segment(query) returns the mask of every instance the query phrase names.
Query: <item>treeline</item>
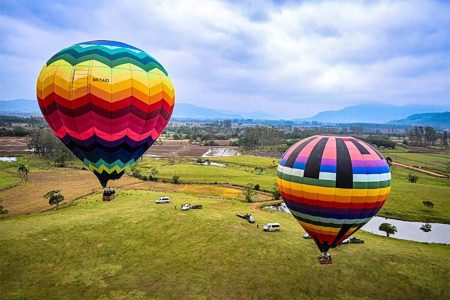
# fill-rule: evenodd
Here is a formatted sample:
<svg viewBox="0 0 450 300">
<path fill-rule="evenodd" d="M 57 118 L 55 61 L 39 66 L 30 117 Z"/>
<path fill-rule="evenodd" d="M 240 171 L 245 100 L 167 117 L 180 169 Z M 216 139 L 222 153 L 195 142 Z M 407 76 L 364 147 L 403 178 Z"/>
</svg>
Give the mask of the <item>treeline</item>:
<svg viewBox="0 0 450 300">
<path fill-rule="evenodd" d="M 70 160 L 74 160 L 76 158 L 65 146 L 55 135 L 49 128 L 42 128 L 31 131 L 28 145 L 33 151 L 33 153 L 39 156 L 54 160 L 54 164 L 61 167 L 65 166 L 66 161 Z"/>
<path fill-rule="evenodd" d="M 29 127 L 37 127 L 41 125 L 45 125 L 45 120 L 41 117 L 20 117 L 14 116 L 0 115 L 0 126 L 3 127 L 10 127 L 15 125 L 13 124 L 23 124 Z"/>
<path fill-rule="evenodd" d="M 448 146 L 448 135 L 447 131 L 441 132 L 443 133 L 438 133 L 433 127 L 425 126 L 427 127 L 420 126 L 416 126 L 408 132 L 408 137 L 409 141 L 406 143 L 413 145 L 419 146 L 436 145 L 439 140 L 441 145 Z"/>
<path fill-rule="evenodd" d="M 0 136 L 17 137 L 22 137 L 30 135 L 33 128 L 36 128 L 41 126 L 45 126 L 45 120 L 41 117 L 26 117 L 8 116 L 0 115 Z"/>
</svg>

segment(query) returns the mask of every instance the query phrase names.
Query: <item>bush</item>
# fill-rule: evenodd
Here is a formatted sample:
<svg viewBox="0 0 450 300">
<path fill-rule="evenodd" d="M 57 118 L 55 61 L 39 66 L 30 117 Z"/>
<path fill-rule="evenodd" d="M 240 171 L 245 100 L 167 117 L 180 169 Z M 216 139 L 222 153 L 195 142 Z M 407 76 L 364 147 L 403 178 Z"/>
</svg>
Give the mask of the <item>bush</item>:
<svg viewBox="0 0 450 300">
<path fill-rule="evenodd" d="M 4 214 L 8 214 L 9 211 L 6 209 L 1 205 L 0 206 L 0 215 Z"/>
<path fill-rule="evenodd" d="M 172 183 L 174 184 L 178 184 L 179 183 L 179 179 L 180 177 L 176 175 L 175 175 L 173 176 L 172 177 Z"/>
<path fill-rule="evenodd" d="M 422 202 L 424 206 L 428 208 L 432 208 L 434 207 L 434 203 L 433 202 L 429 200 L 426 200 Z"/>
<path fill-rule="evenodd" d="M 260 190 L 260 186 L 261 185 L 257 184 L 255 186 L 254 184 L 254 189 L 258 191 Z"/>
<path fill-rule="evenodd" d="M 254 187 L 252 184 L 248 184 L 244 186 L 243 190 L 244 200 L 247 202 L 252 202 L 253 200 L 252 198 L 254 195 L 255 194 Z"/>
<path fill-rule="evenodd" d="M 408 181 L 411 183 L 417 183 L 417 182 L 419 179 L 420 178 L 416 175 L 412 174 L 408 174 Z"/>
<path fill-rule="evenodd" d="M 272 195 L 273 200 L 279 200 L 281 196 L 280 192 L 277 186 L 276 186 L 273 188 Z"/>
</svg>

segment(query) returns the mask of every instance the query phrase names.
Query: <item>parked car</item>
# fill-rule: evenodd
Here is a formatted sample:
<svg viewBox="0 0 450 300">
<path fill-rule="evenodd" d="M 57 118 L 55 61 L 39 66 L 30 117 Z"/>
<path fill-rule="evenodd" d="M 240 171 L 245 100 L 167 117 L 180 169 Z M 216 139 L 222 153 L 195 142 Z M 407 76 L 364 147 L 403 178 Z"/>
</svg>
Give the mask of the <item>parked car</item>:
<svg viewBox="0 0 450 300">
<path fill-rule="evenodd" d="M 254 223 L 255 221 L 254 217 L 252 215 L 248 213 L 244 214 L 238 212 L 237 214 L 236 212 L 236 216 L 237 216 L 241 218 L 245 219 L 250 223 Z"/>
<path fill-rule="evenodd" d="M 161 197 L 158 199 L 156 201 L 157 204 L 170 203 L 170 198 L 166 196 L 162 197 Z"/>
<path fill-rule="evenodd" d="M 281 228 L 279 223 L 270 223 L 266 224 L 263 228 L 263 231 L 269 232 L 274 231 L 280 231 Z"/>
<path fill-rule="evenodd" d="M 186 203 L 182 205 L 181 208 L 182 211 L 186 211 L 190 209 L 190 204 Z"/>
<path fill-rule="evenodd" d="M 304 239 L 311 239 L 310 235 L 307 233 L 306 232 L 303 236 Z"/>
</svg>

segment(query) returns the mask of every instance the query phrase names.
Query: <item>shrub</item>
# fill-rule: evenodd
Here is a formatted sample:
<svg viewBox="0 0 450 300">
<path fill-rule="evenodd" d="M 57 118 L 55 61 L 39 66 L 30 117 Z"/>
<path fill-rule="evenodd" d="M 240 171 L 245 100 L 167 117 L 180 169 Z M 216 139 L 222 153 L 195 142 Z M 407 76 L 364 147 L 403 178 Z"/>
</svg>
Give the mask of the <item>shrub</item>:
<svg viewBox="0 0 450 300">
<path fill-rule="evenodd" d="M 254 190 L 255 190 L 259 191 L 260 190 L 260 186 L 261 185 L 258 184 L 254 185 Z"/>
<path fill-rule="evenodd" d="M 408 174 L 408 181 L 411 183 L 417 183 L 417 182 L 419 179 L 420 178 L 416 175 L 412 174 Z"/>
<path fill-rule="evenodd" d="M 275 200 L 279 200 L 281 196 L 280 192 L 277 186 L 276 185 L 273 189 L 272 194 L 272 198 Z"/>
<path fill-rule="evenodd" d="M 0 206 L 0 215 L 4 214 L 8 214 L 9 211 L 6 209 L 1 205 Z"/>
<path fill-rule="evenodd" d="M 434 207 L 434 203 L 433 202 L 429 200 L 426 200 L 422 202 L 424 206 L 428 208 L 432 208 Z"/>
<path fill-rule="evenodd" d="M 244 198 L 246 202 L 252 202 L 252 197 L 253 197 L 255 193 L 254 186 L 252 184 L 248 184 L 244 186 L 243 191 Z"/>
<path fill-rule="evenodd" d="M 174 184 L 178 184 L 179 183 L 179 179 L 180 177 L 176 175 L 175 175 L 173 176 L 172 177 L 172 183 Z"/>
</svg>

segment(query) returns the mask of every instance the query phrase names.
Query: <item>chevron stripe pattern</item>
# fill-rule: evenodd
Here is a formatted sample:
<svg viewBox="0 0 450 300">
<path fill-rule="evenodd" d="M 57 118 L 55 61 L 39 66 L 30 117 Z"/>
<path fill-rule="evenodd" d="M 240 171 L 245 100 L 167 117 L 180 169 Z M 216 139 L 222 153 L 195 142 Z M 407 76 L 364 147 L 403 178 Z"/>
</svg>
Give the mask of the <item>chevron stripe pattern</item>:
<svg viewBox="0 0 450 300">
<path fill-rule="evenodd" d="M 352 137 L 313 136 L 298 142 L 288 149 L 279 162 L 277 173 L 277 180 L 280 192 L 286 204 L 295 218 L 314 240 L 322 252 L 326 252 L 329 248 L 333 248 L 368 222 L 380 209 L 388 198 L 391 178 L 390 170 L 384 158 L 372 147 L 364 142 Z"/>
<path fill-rule="evenodd" d="M 58 137 L 98 178 L 102 186 L 106 186 L 108 180 L 121 178 L 126 167 L 133 164 L 153 143 L 159 136 L 169 121 L 174 107 L 175 95 L 174 88 L 167 72 L 159 62 L 142 50 L 120 42 L 99 40 L 77 44 L 62 50 L 49 59 L 40 72 L 37 82 L 37 97 L 42 114 L 52 130 Z"/>
</svg>

